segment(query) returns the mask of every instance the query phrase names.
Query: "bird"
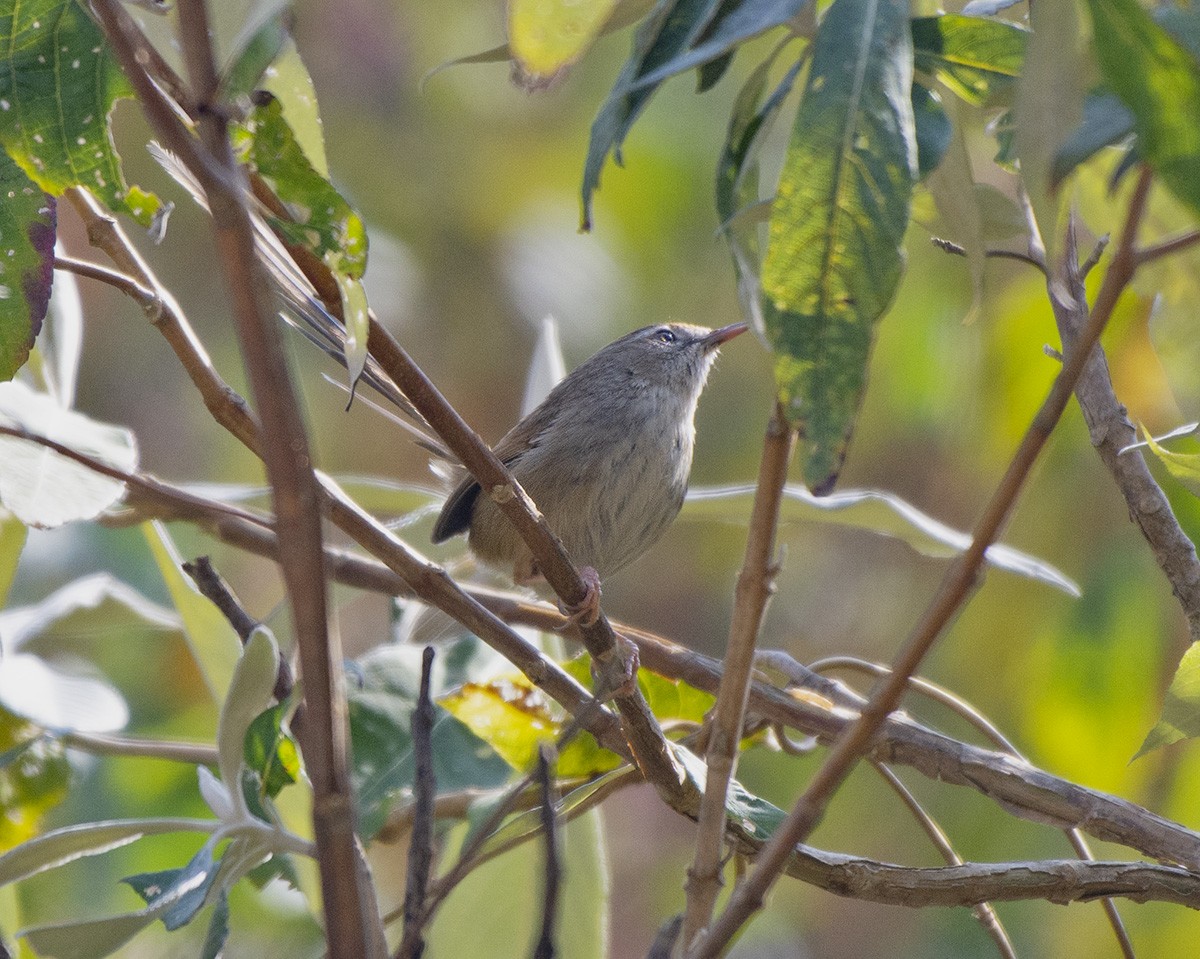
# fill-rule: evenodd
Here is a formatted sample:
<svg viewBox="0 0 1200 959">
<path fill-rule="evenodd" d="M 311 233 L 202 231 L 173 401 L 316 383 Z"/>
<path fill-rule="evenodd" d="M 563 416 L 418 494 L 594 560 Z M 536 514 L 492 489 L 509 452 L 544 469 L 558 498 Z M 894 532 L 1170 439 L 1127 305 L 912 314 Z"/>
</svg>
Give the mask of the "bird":
<svg viewBox="0 0 1200 959">
<path fill-rule="evenodd" d="M 695 441 L 694 415 L 720 346 L 747 330 L 747 323 L 741 322 L 713 329 L 678 322 L 642 327 L 605 346 L 558 383 L 541 403 L 495 444 L 494 451 L 530 497 L 579 569 L 589 594 L 571 613 L 572 620 L 588 626 L 597 618 L 601 581 L 639 557 L 662 536 L 680 510 L 687 490 Z M 511 522 L 468 473 L 451 490 L 433 526 L 432 540 L 436 545 L 465 532 L 470 551 L 487 566 L 511 569 L 514 583 L 527 586 L 541 578 L 535 559 Z"/>
</svg>

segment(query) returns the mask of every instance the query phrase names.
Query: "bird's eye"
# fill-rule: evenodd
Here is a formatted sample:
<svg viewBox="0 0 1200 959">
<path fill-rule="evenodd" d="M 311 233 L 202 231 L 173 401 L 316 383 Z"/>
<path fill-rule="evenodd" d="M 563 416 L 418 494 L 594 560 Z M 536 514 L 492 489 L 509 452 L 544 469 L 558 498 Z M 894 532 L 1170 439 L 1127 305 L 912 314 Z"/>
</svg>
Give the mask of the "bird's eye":
<svg viewBox="0 0 1200 959">
<path fill-rule="evenodd" d="M 666 344 L 670 344 L 675 342 L 677 338 L 675 333 L 669 329 L 664 328 L 658 331 L 655 338 L 660 342 Z"/>
</svg>

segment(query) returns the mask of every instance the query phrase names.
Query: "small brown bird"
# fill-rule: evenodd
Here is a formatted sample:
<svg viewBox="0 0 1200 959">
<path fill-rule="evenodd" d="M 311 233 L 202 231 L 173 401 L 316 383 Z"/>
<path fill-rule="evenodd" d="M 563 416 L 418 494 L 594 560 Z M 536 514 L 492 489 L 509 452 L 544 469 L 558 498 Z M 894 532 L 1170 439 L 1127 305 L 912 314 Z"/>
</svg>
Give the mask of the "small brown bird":
<svg viewBox="0 0 1200 959">
<path fill-rule="evenodd" d="M 642 327 L 606 346 L 563 379 L 539 405 L 498 442 L 494 450 L 534 501 L 594 592 L 577 613 L 581 622 L 594 621 L 599 599 L 599 577 L 611 575 L 645 552 L 663 533 L 680 510 L 688 486 L 695 436 L 694 413 L 719 347 L 748 328 L 741 322 L 714 330 L 682 323 Z M 468 474 L 450 494 L 433 528 L 434 544 L 466 531 L 471 552 L 491 566 L 511 566 L 514 582 L 528 584 L 540 575 L 531 553 L 507 517 Z"/>
</svg>

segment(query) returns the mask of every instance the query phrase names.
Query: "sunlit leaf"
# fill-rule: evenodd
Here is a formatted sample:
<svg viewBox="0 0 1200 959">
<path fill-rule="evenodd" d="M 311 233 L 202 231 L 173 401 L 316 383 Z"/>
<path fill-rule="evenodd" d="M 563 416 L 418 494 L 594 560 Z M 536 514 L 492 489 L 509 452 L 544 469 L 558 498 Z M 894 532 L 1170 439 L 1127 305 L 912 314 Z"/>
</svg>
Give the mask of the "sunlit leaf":
<svg viewBox="0 0 1200 959">
<path fill-rule="evenodd" d="M 259 626 L 249 637 L 234 672 L 221 712 L 218 727 L 217 742 L 221 780 L 240 799 L 240 769 L 243 762 L 246 734 L 254 719 L 266 709 L 272 697 L 279 663 L 279 653 L 274 639 L 269 630 Z"/>
<path fill-rule="evenodd" d="M 314 84 L 308 71 L 301 58 L 293 40 L 289 37 L 285 41 L 279 54 L 265 72 L 259 86 L 277 98 L 282 105 L 283 115 L 307 159 L 321 176 L 328 177 L 329 173 L 321 118 Z"/>
<path fill-rule="evenodd" d="M 1171 451 L 1162 446 L 1153 438 L 1147 437 L 1145 442 L 1152 452 L 1165 467 L 1172 477 L 1184 484 L 1194 495 L 1200 496 L 1200 454 L 1184 454 Z"/>
<path fill-rule="evenodd" d="M 288 709 L 286 704 L 278 703 L 260 714 L 251 724 L 246 736 L 244 758 L 248 767 L 259 775 L 265 794 L 269 797 L 275 797 L 284 786 L 297 782 L 301 767 L 298 747 L 293 735 L 281 725 Z"/>
<path fill-rule="evenodd" d="M 5 709 L 0 708 L 0 809 L 0 850 L 8 850 L 32 837 L 37 831 L 43 814 L 57 804 L 66 796 L 71 773 L 61 742 L 44 734 L 43 730 Z"/>
<path fill-rule="evenodd" d="M 0 236 L 4 239 L 5 255 L 0 261 L 0 380 L 9 380 L 26 361 L 46 315 L 53 277 L 53 263 L 56 222 L 56 203 L 30 180 L 5 152 L 0 149 Z"/>
<path fill-rule="evenodd" d="M 1133 758 L 1137 758 L 1159 747 L 1200 735 L 1200 643 L 1193 643 L 1185 653 L 1168 688 L 1159 721 L 1150 732 Z"/>
<path fill-rule="evenodd" d="M 5 606 L 27 537 L 28 528 L 15 517 L 0 508 L 0 610 Z"/>
<path fill-rule="evenodd" d="M 1014 79 L 1020 75 L 1026 52 L 1028 31 L 1014 23 L 945 13 L 941 16 L 913 18 L 912 25 L 914 66 L 916 70 L 937 78 L 958 96 L 975 105 L 991 104 L 1010 95 Z"/>
<path fill-rule="evenodd" d="M 850 526 L 900 539 L 924 555 L 947 558 L 959 554 L 970 545 L 970 535 L 952 528 L 929 516 L 894 494 L 876 490 L 845 490 L 824 496 L 816 496 L 801 486 L 787 485 L 780 513 L 781 525 L 803 522 L 824 522 Z M 696 488 L 689 491 L 681 516 L 688 519 L 746 523 L 754 493 L 753 486 L 731 486 L 718 488 Z M 1036 558 L 1001 544 L 993 544 L 985 553 L 987 564 L 1047 583 L 1073 596 L 1081 595 L 1078 586 L 1054 567 Z"/>
<path fill-rule="evenodd" d="M 126 186 L 110 132 L 110 114 L 117 98 L 131 95 L 130 87 L 109 53 L 100 30 L 77 0 L 5 0 L 0 5 L 0 113 L 0 143 L 31 179 L 47 192 L 57 196 L 71 186 L 82 185 L 95 194 L 113 211 L 124 210 L 148 228 L 161 211 L 158 198 L 135 187 Z"/>
<path fill-rule="evenodd" d="M 781 176 L 770 223 L 769 246 L 761 275 L 767 335 L 776 353 L 776 382 L 788 417 L 801 428 L 805 479 L 816 491 L 828 490 L 839 471 L 863 392 L 873 327 L 895 296 L 903 268 L 902 246 L 917 171 L 911 97 L 912 68 L 908 5 L 898 0 L 834 0 L 815 39 L 812 64 Z"/>
<path fill-rule="evenodd" d="M 124 482 L 96 472 L 37 443 L 10 437 L 0 437 L 0 503 L 29 526 L 49 528 L 80 519 L 91 519 L 116 502 L 124 492 Z M 49 395 L 35 392 L 20 382 L 0 383 L 0 424 L 25 430 L 37 436 L 47 438 L 123 472 L 131 472 L 137 465 L 136 437 L 126 428 L 101 423 L 63 408 Z"/>
<path fill-rule="evenodd" d="M 1200 114 L 1200 62 L 1135 0 L 1087 0 L 1092 19 L 1096 55 L 1106 81 L 1133 113 L 1141 152 L 1171 192 L 1200 213 L 1200 177 L 1195 176 L 1200 164 L 1200 125 L 1194 121 Z"/>
<path fill-rule="evenodd" d="M 512 56 L 534 82 L 552 77 L 565 67 L 577 61 L 594 42 L 616 5 L 616 0 L 601 0 L 583 4 L 565 0 L 508 0 L 509 48 Z"/>
<path fill-rule="evenodd" d="M 715 697 L 680 680 L 670 679 L 641 667 L 638 672 L 638 686 L 652 712 L 660 724 L 675 722 L 701 723 L 715 702 Z M 562 664 L 564 670 L 589 690 L 592 688 L 591 659 L 587 653 L 583 653 Z"/>
</svg>

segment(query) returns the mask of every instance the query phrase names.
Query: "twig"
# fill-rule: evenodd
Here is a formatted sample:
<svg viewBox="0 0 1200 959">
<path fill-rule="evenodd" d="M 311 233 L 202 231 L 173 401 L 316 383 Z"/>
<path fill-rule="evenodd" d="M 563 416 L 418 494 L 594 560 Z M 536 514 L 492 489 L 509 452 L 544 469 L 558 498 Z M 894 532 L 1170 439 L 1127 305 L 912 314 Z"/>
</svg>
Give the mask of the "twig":
<svg viewBox="0 0 1200 959">
<path fill-rule="evenodd" d="M 958 866 L 964 863 L 937 822 L 927 813 L 916 798 L 895 773 L 882 763 L 872 761 L 871 765 L 903 802 L 927 836 L 948 864 Z M 1017 959 L 1014 947 L 993 906 L 986 901 L 973 906 L 972 913 L 996 944 L 998 952 L 1005 959 Z"/>
<path fill-rule="evenodd" d="M 1137 252 L 1136 257 L 1137 265 L 1142 265 L 1181 251 L 1200 243 L 1200 230 L 1194 229 L 1178 235 L 1144 247 Z"/>
<path fill-rule="evenodd" d="M 540 806 L 542 829 L 545 846 L 542 915 L 539 938 L 533 952 L 533 959 L 554 959 L 556 954 L 555 935 L 559 906 L 561 875 L 558 830 L 553 783 L 554 750 L 551 744 L 543 742 L 539 746 L 536 772 L 541 800 Z"/>
<path fill-rule="evenodd" d="M 670 959 L 683 927 L 684 917 L 681 913 L 667 920 L 659 929 L 647 954 L 647 959 Z"/>
<path fill-rule="evenodd" d="M 233 591 L 216 570 L 208 556 L 200 556 L 195 561 L 182 564 L 183 571 L 192 579 L 200 593 L 216 606 L 233 628 L 244 645 L 261 623 L 249 615 Z M 294 689 L 294 681 L 288 660 L 281 656 L 279 662 L 274 690 L 275 699 L 281 703 L 288 699 Z M 292 730 L 298 733 L 302 722 L 293 717 Z"/>
<path fill-rule="evenodd" d="M 692 953 L 693 959 L 712 959 L 720 953 L 738 929 L 762 906 L 763 898 L 783 868 L 793 847 L 810 833 L 833 794 L 848 775 L 880 726 L 900 702 L 910 677 L 968 595 L 982 565 L 986 549 L 997 539 L 1042 448 L 1061 416 L 1120 295 L 1135 271 L 1134 248 L 1152 177 L 1148 167 L 1143 168 L 1132 197 L 1114 257 L 1105 276 L 1087 324 L 1067 354 L 1060 371 L 973 532 L 971 547 L 952 564 L 933 600 L 892 664 L 892 674 L 877 687 L 858 720 L 834 746 L 815 777 L 760 855 L 752 872 L 734 893 L 726 909 Z"/>
<path fill-rule="evenodd" d="M 54 259 L 54 269 L 69 272 L 79 276 L 103 282 L 128 296 L 145 309 L 157 308 L 159 301 L 154 292 L 141 284 L 134 278 L 128 275 L 101 265 L 69 257 L 56 255 Z"/>
<path fill-rule="evenodd" d="M 1013 260 L 1033 267 L 1045 276 L 1046 266 L 1034 256 L 1024 252 L 1004 249 L 988 249 L 984 251 L 984 256 L 988 258 L 1005 259 Z M 931 243 L 939 249 L 950 254 L 963 257 L 967 256 L 967 251 L 963 246 L 947 239 L 939 237 L 930 237 Z"/>
<path fill-rule="evenodd" d="M 776 538 L 780 506 L 795 436 L 777 404 L 768 421 L 741 573 L 738 578 L 721 683 L 709 723 L 706 756 L 706 782 L 699 813 L 694 856 L 686 881 L 687 901 L 683 931 L 685 948 L 709 922 L 720 890 L 728 786 L 735 772 L 757 639 L 769 598 L 774 591 Z"/>
<path fill-rule="evenodd" d="M 196 765 L 216 766 L 219 760 L 216 747 L 203 744 L 139 739 L 70 730 L 52 734 L 68 747 L 95 755 L 150 758 Z"/>
<path fill-rule="evenodd" d="M 424 648 L 418 700 L 411 716 L 411 732 L 414 761 L 413 796 L 413 813 L 407 865 L 407 881 L 403 907 L 404 921 L 402 940 L 395 954 L 397 959 L 420 959 L 426 946 L 421 933 L 433 856 L 434 803 L 437 791 L 433 760 L 432 732 L 435 716 L 430 690 L 432 664 L 434 657 L 434 647 L 428 646 Z"/>
</svg>

